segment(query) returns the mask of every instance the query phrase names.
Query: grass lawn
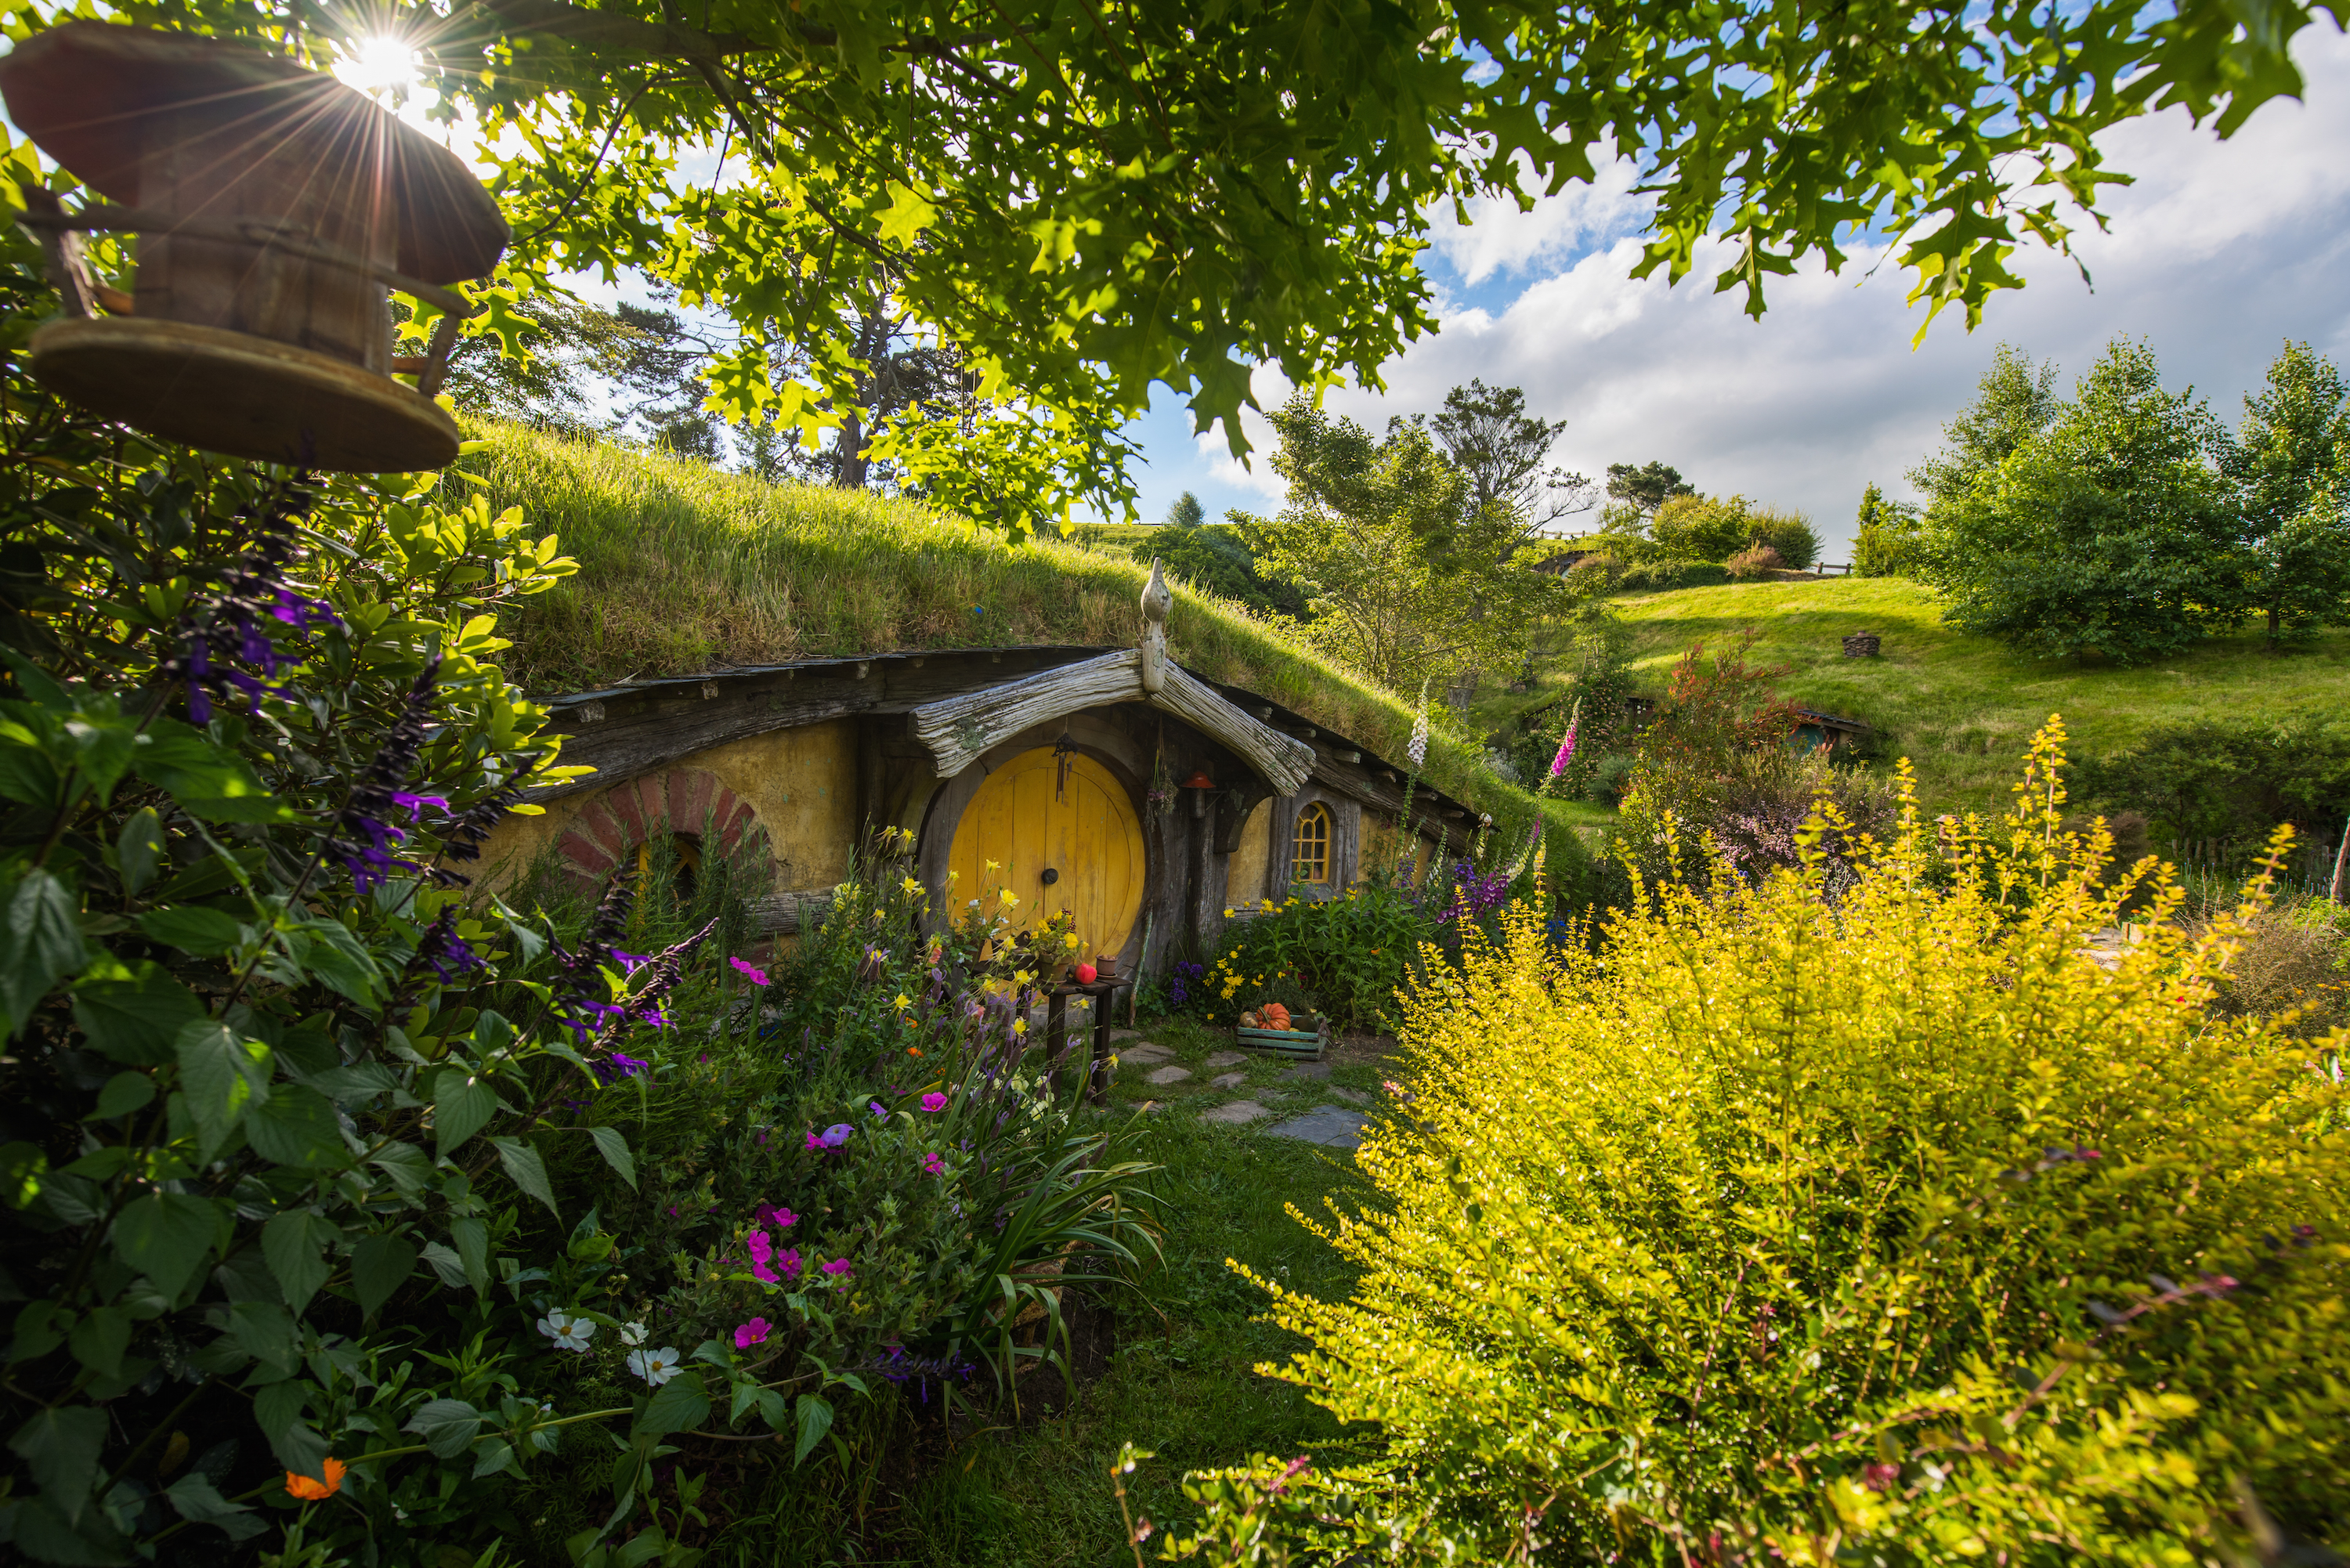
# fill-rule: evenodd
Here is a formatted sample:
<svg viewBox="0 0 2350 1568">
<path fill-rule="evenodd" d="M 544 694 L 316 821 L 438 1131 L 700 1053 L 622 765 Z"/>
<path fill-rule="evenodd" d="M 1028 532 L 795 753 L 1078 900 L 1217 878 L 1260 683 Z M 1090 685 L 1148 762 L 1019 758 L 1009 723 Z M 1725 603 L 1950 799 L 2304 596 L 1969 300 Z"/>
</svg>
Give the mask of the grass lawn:
<svg viewBox="0 0 2350 1568">
<path fill-rule="evenodd" d="M 1988 639 L 1964 635 L 1941 625 L 1934 594 L 1906 580 L 1849 577 L 1686 588 L 1617 600 L 1633 633 L 1636 676 L 1642 691 L 1662 692 L 1671 666 L 1697 640 L 1718 649 L 1755 629 L 1754 658 L 1783 668 L 1777 690 L 1798 704 L 1863 721 L 1889 732 L 1889 755 L 1911 758 L 1929 807 L 2003 809 L 2028 738 L 2053 712 L 2064 715 L 2074 756 L 2123 750 L 2153 727 L 2207 719 L 2280 719 L 2307 713 L 2341 718 L 2350 689 L 2350 632 L 2329 631 L 2295 651 L 2272 656 L 2257 634 L 2217 639 L 2172 659 L 2136 667 L 2016 658 Z M 1882 637 L 1882 656 L 1873 660 L 1843 659 L 1841 637 L 1864 630 Z M 1531 706 L 1556 695 L 1553 691 L 1510 699 L 1513 709 Z"/>
<path fill-rule="evenodd" d="M 901 1487 L 876 1498 L 862 1532 L 836 1530 L 829 1540 L 799 1537 L 793 1555 L 780 1557 L 772 1532 L 737 1529 L 721 1542 L 713 1562 L 919 1564 L 928 1568 L 1096 1568 L 1133 1560 L 1121 1547 L 1122 1526 L 1106 1468 L 1125 1440 L 1158 1454 L 1128 1480 L 1130 1504 L 1159 1524 L 1180 1526 L 1189 1514 L 1180 1484 L 1184 1471 L 1243 1461 L 1255 1452 L 1326 1454 L 1344 1440 L 1336 1421 L 1287 1385 L 1255 1375 L 1255 1365 L 1284 1360 L 1303 1342 L 1256 1318 L 1266 1298 L 1226 1265 L 1229 1258 L 1319 1295 L 1345 1295 L 1353 1272 L 1284 1211 L 1285 1203 L 1316 1214 L 1327 1197 L 1352 1208 L 1368 1194 L 1347 1153 L 1197 1121 L 1196 1111 L 1243 1094 L 1280 1113 L 1329 1101 L 1333 1085 L 1372 1096 L 1382 1069 L 1367 1058 L 1336 1063 L 1327 1084 L 1284 1076 L 1284 1063 L 1257 1056 L 1237 1068 L 1209 1068 L 1204 1058 L 1231 1045 L 1230 1035 L 1187 1021 L 1146 1022 L 1144 1036 L 1172 1050 L 1192 1076 L 1170 1087 L 1146 1082 L 1159 1064 L 1121 1063 L 1111 1115 L 1124 1118 L 1154 1100 L 1142 1154 L 1163 1167 L 1155 1180 L 1166 1225 L 1164 1266 L 1146 1281 L 1156 1311 L 1129 1301 L 1118 1312 L 1118 1346 L 1107 1376 L 1087 1386 L 1068 1416 L 972 1433 L 924 1459 Z M 1246 1075 L 1243 1085 L 1218 1090 L 1210 1080 L 1231 1070 Z"/>
</svg>

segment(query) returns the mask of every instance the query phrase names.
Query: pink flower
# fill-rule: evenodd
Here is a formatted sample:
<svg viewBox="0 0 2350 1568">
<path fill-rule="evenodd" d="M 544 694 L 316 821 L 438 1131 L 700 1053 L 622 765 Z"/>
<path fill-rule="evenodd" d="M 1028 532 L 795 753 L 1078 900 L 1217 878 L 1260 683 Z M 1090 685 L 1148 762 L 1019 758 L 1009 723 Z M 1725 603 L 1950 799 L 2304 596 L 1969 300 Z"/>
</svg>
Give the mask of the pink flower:
<svg viewBox="0 0 2350 1568">
<path fill-rule="evenodd" d="M 780 1278 L 765 1261 L 761 1261 L 754 1263 L 752 1271 L 755 1279 L 767 1283 L 780 1282 Z"/>
<path fill-rule="evenodd" d="M 813 1150 L 820 1149 L 826 1147 L 823 1139 L 813 1131 L 806 1135 L 806 1148 Z"/>
<path fill-rule="evenodd" d="M 847 1259 L 837 1258 L 821 1264 L 823 1273 L 839 1278 L 848 1275 L 852 1271 L 852 1266 Z"/>
<path fill-rule="evenodd" d="M 738 1349 L 747 1349 L 753 1345 L 762 1343 L 767 1338 L 771 1326 L 764 1317 L 755 1317 L 745 1324 L 737 1327 L 733 1334 L 734 1342 Z"/>
<path fill-rule="evenodd" d="M 766 987 L 770 982 L 768 975 L 761 970 L 748 963 L 739 957 L 730 957 L 729 961 L 733 968 L 744 975 L 754 986 Z"/>
<path fill-rule="evenodd" d="M 1555 779 L 1562 775 L 1569 765 L 1575 751 L 1576 742 L 1576 724 L 1571 722 L 1550 770 L 1550 776 Z"/>
<path fill-rule="evenodd" d="M 766 1231 L 763 1230 L 753 1230 L 745 1238 L 746 1250 L 756 1262 L 763 1263 L 768 1262 L 773 1252 L 773 1244 Z"/>
<path fill-rule="evenodd" d="M 934 1092 L 924 1095 L 921 1101 L 922 1107 L 925 1112 L 935 1113 L 943 1109 L 949 1101 L 946 1094 Z"/>
<path fill-rule="evenodd" d="M 796 1280 L 802 1272 L 802 1259 L 797 1250 L 785 1250 L 775 1254 L 775 1262 L 785 1279 Z"/>
<path fill-rule="evenodd" d="M 796 1222 L 798 1216 L 786 1208 L 761 1203 L 754 1211 L 754 1217 L 761 1226 L 770 1226 L 778 1231 L 787 1229 Z"/>
<path fill-rule="evenodd" d="M 941 1172 L 943 1164 L 942 1156 L 937 1152 L 931 1152 L 926 1158 L 923 1167 L 925 1173 L 935 1175 Z"/>
</svg>

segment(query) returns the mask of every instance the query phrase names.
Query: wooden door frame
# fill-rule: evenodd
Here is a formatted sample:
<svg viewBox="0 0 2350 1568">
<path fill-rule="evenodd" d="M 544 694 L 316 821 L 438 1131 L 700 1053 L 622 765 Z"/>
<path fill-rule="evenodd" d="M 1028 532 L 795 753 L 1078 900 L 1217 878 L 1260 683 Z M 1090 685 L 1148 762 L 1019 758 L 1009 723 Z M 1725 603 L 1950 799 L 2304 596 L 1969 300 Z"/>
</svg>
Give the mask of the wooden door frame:
<svg viewBox="0 0 2350 1568">
<path fill-rule="evenodd" d="M 1126 794 L 1141 832 L 1145 853 L 1145 883 L 1137 922 L 1118 957 L 1121 974 L 1136 974 L 1144 958 L 1142 944 L 1146 930 L 1155 929 L 1152 946 L 1162 948 L 1173 930 L 1165 904 L 1171 883 L 1168 836 L 1157 831 L 1145 806 L 1151 757 L 1139 742 L 1108 716 L 1083 711 L 1038 724 L 989 748 L 977 762 L 946 781 L 931 794 L 918 835 L 917 875 L 932 895 L 932 929 L 943 926 L 951 912 L 945 879 L 954 836 L 971 802 L 993 773 L 1032 750 L 1051 747 L 1066 732 L 1077 752 L 1104 767 Z M 1180 888 L 1172 896 L 1180 909 Z"/>
</svg>

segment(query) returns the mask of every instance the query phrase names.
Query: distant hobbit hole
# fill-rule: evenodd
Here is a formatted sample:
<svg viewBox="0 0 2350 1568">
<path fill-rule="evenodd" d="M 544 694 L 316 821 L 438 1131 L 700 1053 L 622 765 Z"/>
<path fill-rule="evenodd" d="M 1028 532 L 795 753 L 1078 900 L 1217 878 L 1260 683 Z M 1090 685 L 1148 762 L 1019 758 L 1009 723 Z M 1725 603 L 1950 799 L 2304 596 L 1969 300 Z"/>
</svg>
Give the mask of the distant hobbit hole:
<svg viewBox="0 0 2350 1568">
<path fill-rule="evenodd" d="M 638 845 L 634 858 L 639 898 L 650 892 L 658 873 L 665 872 L 674 901 L 681 909 L 692 907 L 699 894 L 702 860 L 700 836 L 692 834 L 659 835 Z"/>
</svg>

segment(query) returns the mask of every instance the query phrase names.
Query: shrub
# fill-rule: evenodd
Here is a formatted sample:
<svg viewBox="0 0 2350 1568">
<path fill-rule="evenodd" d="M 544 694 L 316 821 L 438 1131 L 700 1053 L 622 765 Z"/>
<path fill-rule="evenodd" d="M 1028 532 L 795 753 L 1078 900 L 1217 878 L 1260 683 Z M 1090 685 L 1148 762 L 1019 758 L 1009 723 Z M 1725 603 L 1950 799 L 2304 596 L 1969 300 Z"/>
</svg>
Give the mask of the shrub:
<svg viewBox="0 0 2350 1568">
<path fill-rule="evenodd" d="M 1922 518 L 1918 509 L 1909 504 L 1887 501 L 1874 483 L 1867 487 L 1858 511 L 1852 564 L 1853 576 L 1873 577 L 1914 576 L 1924 566 Z"/>
<path fill-rule="evenodd" d="M 1777 550 L 1768 545 L 1756 545 L 1731 556 L 1724 567 L 1731 579 L 1742 582 L 1764 579 L 1785 568 L 1785 563 Z"/>
<path fill-rule="evenodd" d="M 2220 911 L 2189 922 L 2190 931 L 2224 934 L 2241 948 L 2215 997 L 2214 1012 L 2224 1018 L 2269 1017 L 2277 1019 L 2281 1029 L 2303 1039 L 2315 1038 L 2350 1023 L 2350 926 L 2339 907 L 2322 899 L 2298 898 L 2256 909 L 2247 916 Z"/>
<path fill-rule="evenodd" d="M 1795 718 L 1793 709 L 1776 697 L 1769 683 L 1781 670 L 1746 661 L 1756 635 L 1750 629 L 1734 649 L 1710 656 L 1703 642 L 1694 644 L 1670 672 L 1666 701 L 1641 734 L 1636 766 L 1622 793 L 1623 843 L 1652 872 L 1670 867 L 1701 869 L 1701 836 L 1717 823 L 1733 774 L 1756 753 L 1783 751 Z"/>
<path fill-rule="evenodd" d="M 1276 1372 L 1346 1420 L 1376 1424 L 1367 1459 L 1333 1469 L 1273 1459 L 1191 1480 L 1201 1524 L 1170 1553 L 1220 1561 L 1867 1563 L 2322 1561 L 2350 1528 L 2339 1437 L 2350 1410 L 2350 1160 L 2337 1053 L 2205 1010 L 2226 980 L 2232 936 L 2158 926 L 2107 975 L 2078 952 L 2124 896 L 2098 886 L 2103 847 L 2054 831 L 2052 725 L 2020 808 L 1993 833 L 1960 832 L 1944 887 L 1931 826 L 1905 794 L 1898 834 L 1833 901 L 1815 870 L 1783 871 L 1711 900 L 1671 886 L 1609 928 L 1596 953 L 1551 944 L 1528 917 L 1415 992 L 1407 1006 L 1408 1112 L 1374 1131 L 1359 1158 L 1379 1189 L 1376 1206 L 1316 1229 L 1362 1272 L 1349 1300 L 1322 1301 L 1259 1281 L 1309 1349 Z"/>
<path fill-rule="evenodd" d="M 2213 719 L 2147 731 L 2129 750 L 2094 760 L 2083 770 L 2081 794 L 2111 807 L 2137 809 L 2148 817 L 2159 840 L 2233 838 L 2245 842 L 2244 868 L 2249 868 L 2253 846 L 2281 823 L 2290 821 L 2328 831 L 2350 814 L 2350 729 L 2307 717 L 2279 723 Z"/>
<path fill-rule="evenodd" d="M 1725 568 L 1716 564 L 1678 559 L 1661 559 L 1628 567 L 1617 581 L 1617 589 L 1627 592 L 1664 591 L 1685 587 L 1719 586 L 1730 580 Z"/>
<path fill-rule="evenodd" d="M 1718 564 L 1747 545 L 1751 537 L 1749 507 L 1743 497 L 1721 498 L 1694 496 L 1678 497 L 1666 503 L 1657 513 L 1650 525 L 1649 539 L 1660 557 Z"/>
<path fill-rule="evenodd" d="M 1787 568 L 1801 570 L 1812 567 L 1818 560 L 1820 540 L 1804 515 L 1771 507 L 1756 507 L 1749 514 L 1749 545 L 1775 551 Z"/>
<path fill-rule="evenodd" d="M 1333 898 L 1266 900 L 1253 912 L 1234 909 L 1201 987 L 1201 1010 L 1211 1022 L 1230 1024 L 1241 1012 L 1265 1001 L 1303 1001 L 1345 1027 L 1368 1028 L 1392 1025 L 1396 992 L 1422 940 L 1433 934 L 1435 919 L 1404 878 L 1376 871 L 1371 877 Z"/>
</svg>

